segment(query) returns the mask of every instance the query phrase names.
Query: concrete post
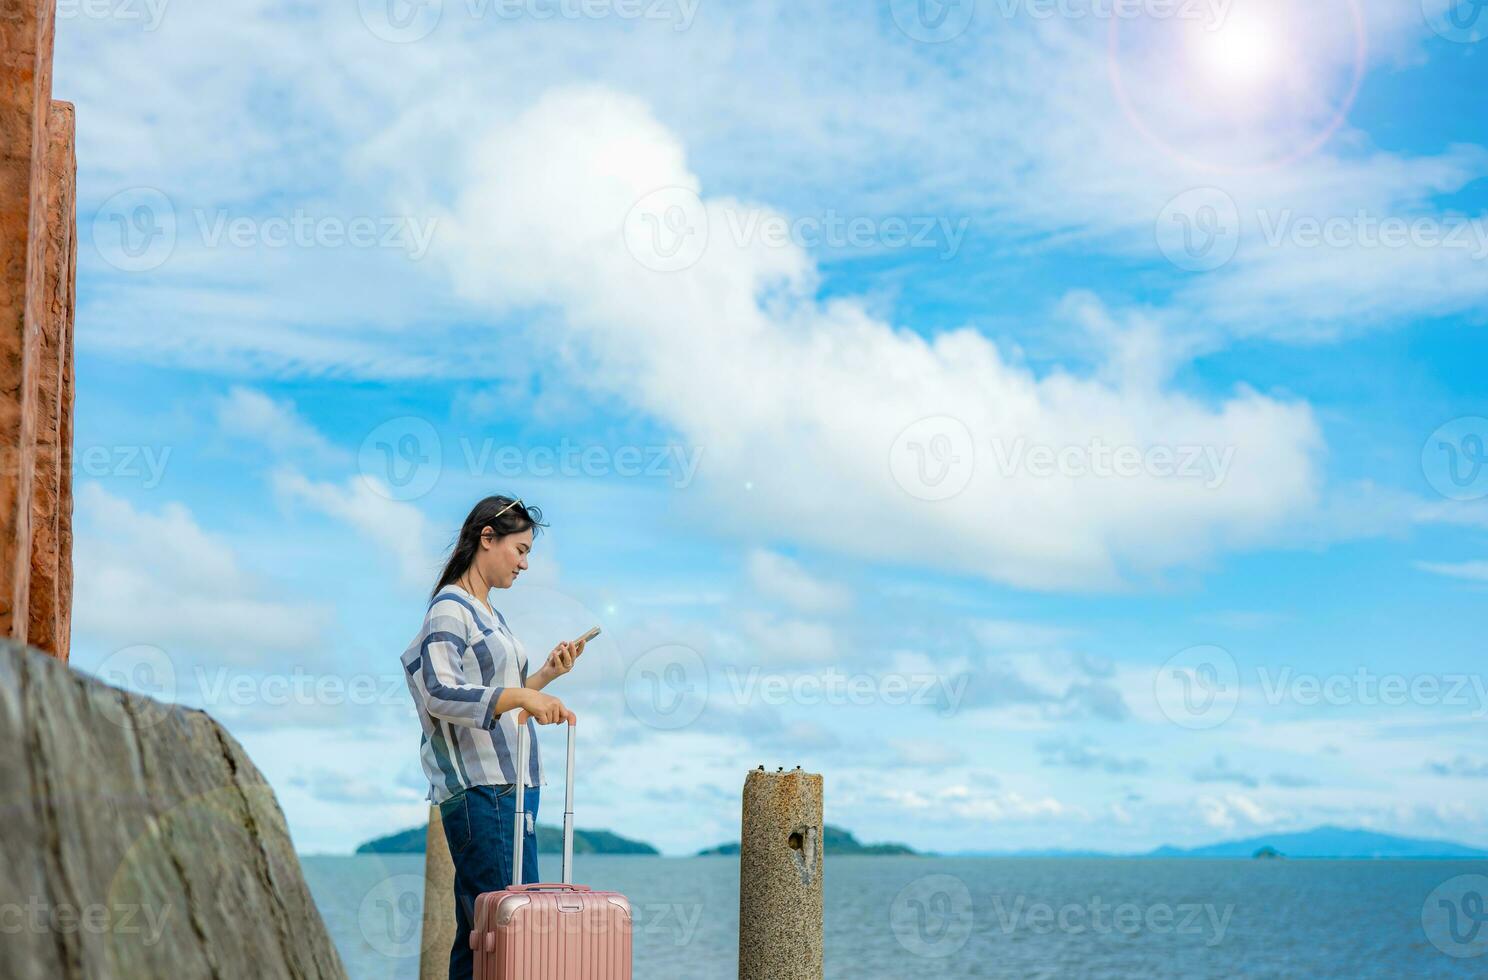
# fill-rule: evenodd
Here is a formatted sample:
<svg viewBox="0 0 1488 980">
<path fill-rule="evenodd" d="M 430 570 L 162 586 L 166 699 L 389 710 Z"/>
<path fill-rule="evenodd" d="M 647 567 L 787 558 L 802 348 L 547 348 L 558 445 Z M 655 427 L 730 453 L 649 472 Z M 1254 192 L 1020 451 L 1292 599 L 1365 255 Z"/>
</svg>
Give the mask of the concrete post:
<svg viewBox="0 0 1488 980">
<path fill-rule="evenodd" d="M 799 770 L 766 773 L 762 767 L 748 773 L 744 787 L 740 850 L 739 980 L 821 980 L 824 973 L 823 944 L 823 776 Z"/>
<path fill-rule="evenodd" d="M 440 809 L 431 805 L 426 840 L 425 882 L 419 980 L 447 980 L 450 966 L 449 958 L 456 932 L 454 901 L 454 868 L 443 829 Z"/>
</svg>

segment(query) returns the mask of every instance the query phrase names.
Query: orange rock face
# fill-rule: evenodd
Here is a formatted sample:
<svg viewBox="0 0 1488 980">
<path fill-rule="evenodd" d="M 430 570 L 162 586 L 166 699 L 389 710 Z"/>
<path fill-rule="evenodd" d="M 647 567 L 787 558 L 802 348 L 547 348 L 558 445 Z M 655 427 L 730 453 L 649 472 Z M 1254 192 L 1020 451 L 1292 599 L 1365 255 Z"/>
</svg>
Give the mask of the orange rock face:
<svg viewBox="0 0 1488 980">
<path fill-rule="evenodd" d="M 51 101 L 55 0 L 0 0 L 0 455 L 0 635 L 31 643 L 65 659 L 68 652 L 71 586 L 71 442 L 73 321 L 76 266 L 76 183 L 73 106 Z"/>
</svg>

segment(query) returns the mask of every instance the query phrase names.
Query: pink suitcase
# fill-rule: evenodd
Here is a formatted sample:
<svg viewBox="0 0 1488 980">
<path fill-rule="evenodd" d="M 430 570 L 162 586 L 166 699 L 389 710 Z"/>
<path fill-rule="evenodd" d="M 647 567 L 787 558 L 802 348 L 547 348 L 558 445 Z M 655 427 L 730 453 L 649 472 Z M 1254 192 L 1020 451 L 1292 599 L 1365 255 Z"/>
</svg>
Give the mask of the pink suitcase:
<svg viewBox="0 0 1488 980">
<path fill-rule="evenodd" d="M 513 864 L 516 880 L 510 888 L 477 896 L 470 942 L 474 953 L 474 980 L 632 980 L 632 924 L 630 903 L 621 893 L 599 891 L 571 883 L 573 837 L 574 725 L 568 732 L 562 875 L 561 883 L 520 884 L 525 834 L 515 833 Z M 517 772 L 525 773 L 529 767 L 526 724 L 519 727 Z M 516 826 L 520 832 L 525 820 L 525 793 L 516 793 Z"/>
</svg>

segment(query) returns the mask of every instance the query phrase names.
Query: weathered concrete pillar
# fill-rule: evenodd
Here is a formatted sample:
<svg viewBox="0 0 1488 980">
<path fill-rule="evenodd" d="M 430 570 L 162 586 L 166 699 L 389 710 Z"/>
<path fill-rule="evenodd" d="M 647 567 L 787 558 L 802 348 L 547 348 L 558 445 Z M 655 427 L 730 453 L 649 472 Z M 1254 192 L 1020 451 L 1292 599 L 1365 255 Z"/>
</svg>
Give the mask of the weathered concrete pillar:
<svg viewBox="0 0 1488 980">
<path fill-rule="evenodd" d="M 71 526 L 72 362 L 76 264 L 76 175 L 73 106 L 51 100 L 55 0 L 0 0 L 0 223 L 0 636 L 26 641 L 66 660 L 70 648 Z"/>
<path fill-rule="evenodd" d="M 439 808 L 431 805 L 426 841 L 426 860 L 420 964 L 420 980 L 447 980 L 450 966 L 450 954 L 456 931 L 453 891 L 454 869 L 444 832 Z"/>
<path fill-rule="evenodd" d="M 767 773 L 762 768 L 748 773 L 744 787 L 740 851 L 739 980 L 820 980 L 823 976 L 823 776 L 801 771 Z"/>
<path fill-rule="evenodd" d="M 28 642 L 66 661 L 70 645 L 72 465 L 72 358 L 77 254 L 75 124 L 73 105 L 54 101 L 50 106 L 44 179 L 43 301 L 40 319 L 33 325 L 37 334 L 36 363 L 33 375 L 36 418 L 36 440 L 31 516 L 30 586 Z"/>
</svg>

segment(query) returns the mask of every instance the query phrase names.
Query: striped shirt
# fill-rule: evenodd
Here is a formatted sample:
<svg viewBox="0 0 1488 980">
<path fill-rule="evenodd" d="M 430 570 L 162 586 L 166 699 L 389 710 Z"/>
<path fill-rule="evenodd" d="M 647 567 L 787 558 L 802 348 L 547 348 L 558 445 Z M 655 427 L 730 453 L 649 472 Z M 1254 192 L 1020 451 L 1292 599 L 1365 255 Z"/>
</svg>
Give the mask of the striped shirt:
<svg viewBox="0 0 1488 980">
<path fill-rule="evenodd" d="M 516 780 L 516 710 L 497 715 L 494 707 L 504 688 L 525 686 L 527 678 L 527 653 L 497 610 L 494 623 L 483 604 L 457 585 L 443 587 L 430 604 L 420 632 L 402 656 L 403 669 L 422 725 L 421 760 L 431 786 L 429 799 L 437 804 L 474 785 L 508 785 Z M 529 755 L 527 786 L 541 786 L 543 771 L 532 719 L 527 719 Z"/>
</svg>

